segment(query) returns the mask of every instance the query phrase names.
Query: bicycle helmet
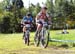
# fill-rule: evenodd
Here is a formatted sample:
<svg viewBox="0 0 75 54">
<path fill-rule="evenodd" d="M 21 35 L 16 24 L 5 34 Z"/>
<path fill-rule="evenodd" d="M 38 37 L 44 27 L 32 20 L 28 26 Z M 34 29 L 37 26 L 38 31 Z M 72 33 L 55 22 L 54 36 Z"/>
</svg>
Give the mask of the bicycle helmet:
<svg viewBox="0 0 75 54">
<path fill-rule="evenodd" d="M 40 8 L 45 9 L 47 10 L 47 9 L 46 5 L 44 5 Z"/>
<path fill-rule="evenodd" d="M 31 16 L 31 12 L 30 14 L 28 11 L 27 16 Z"/>
</svg>

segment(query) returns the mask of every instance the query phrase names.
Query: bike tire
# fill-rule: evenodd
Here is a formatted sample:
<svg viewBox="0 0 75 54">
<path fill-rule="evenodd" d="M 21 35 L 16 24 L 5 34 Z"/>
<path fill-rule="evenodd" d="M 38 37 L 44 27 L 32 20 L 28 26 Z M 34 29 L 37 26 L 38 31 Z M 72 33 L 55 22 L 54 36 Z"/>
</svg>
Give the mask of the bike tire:
<svg viewBox="0 0 75 54">
<path fill-rule="evenodd" d="M 45 40 L 41 38 L 41 45 L 44 49 L 45 48 L 48 46 L 49 42 L 49 33 L 47 31 L 47 35 L 48 36 L 44 35 L 44 31 L 43 30 L 43 34 L 46 38 L 47 37 L 46 43 Z"/>
<path fill-rule="evenodd" d="M 40 36 L 36 36 L 38 37 L 34 37 L 34 42 L 35 46 L 37 46 L 38 47 L 40 43 Z M 37 35 L 38 35 L 38 34 L 37 33 Z"/>
<path fill-rule="evenodd" d="M 29 45 L 29 41 L 30 43 L 29 37 L 29 33 L 26 31 L 25 35 L 24 33 L 25 37 L 24 40 L 26 45 L 30 46 Z M 28 34 L 27 35 L 27 33 L 28 33 Z"/>
<path fill-rule="evenodd" d="M 29 38 L 29 33 L 27 36 L 27 45 L 29 46 L 30 41 Z"/>
<path fill-rule="evenodd" d="M 27 43 L 27 39 L 25 34 L 24 33 L 24 39 L 26 45 Z"/>
</svg>

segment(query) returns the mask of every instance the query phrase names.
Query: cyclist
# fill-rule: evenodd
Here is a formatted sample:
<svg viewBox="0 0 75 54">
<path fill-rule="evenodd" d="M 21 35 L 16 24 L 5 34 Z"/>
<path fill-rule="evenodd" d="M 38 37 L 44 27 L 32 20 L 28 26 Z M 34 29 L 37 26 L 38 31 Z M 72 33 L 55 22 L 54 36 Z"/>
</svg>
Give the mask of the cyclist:
<svg viewBox="0 0 75 54">
<path fill-rule="evenodd" d="M 35 38 L 36 38 L 38 33 L 42 28 L 42 26 L 45 22 L 46 23 L 48 24 L 46 25 L 51 24 L 51 18 L 48 14 L 47 11 L 47 7 L 44 5 L 41 9 L 41 11 L 37 14 L 36 19 L 37 31 L 36 29 Z"/>
<path fill-rule="evenodd" d="M 24 19 L 22 19 L 21 23 L 23 26 L 23 34 L 24 32 L 23 38 L 24 40 L 26 29 L 28 26 L 30 28 L 32 24 L 32 20 L 33 20 L 30 13 L 26 13 L 28 14 L 22 18 Z"/>
</svg>

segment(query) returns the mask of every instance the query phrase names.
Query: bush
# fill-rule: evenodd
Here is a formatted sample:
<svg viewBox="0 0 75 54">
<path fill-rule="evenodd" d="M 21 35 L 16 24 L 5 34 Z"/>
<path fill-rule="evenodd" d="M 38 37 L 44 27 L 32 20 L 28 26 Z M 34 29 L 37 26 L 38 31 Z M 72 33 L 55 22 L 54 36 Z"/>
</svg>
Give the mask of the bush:
<svg viewBox="0 0 75 54">
<path fill-rule="evenodd" d="M 10 33 L 17 32 L 21 32 L 20 21 L 22 20 L 19 18 L 15 18 L 13 13 L 9 12 L 5 12 L 4 15 L 3 14 L 0 18 L 0 32 L 3 33 Z"/>
</svg>

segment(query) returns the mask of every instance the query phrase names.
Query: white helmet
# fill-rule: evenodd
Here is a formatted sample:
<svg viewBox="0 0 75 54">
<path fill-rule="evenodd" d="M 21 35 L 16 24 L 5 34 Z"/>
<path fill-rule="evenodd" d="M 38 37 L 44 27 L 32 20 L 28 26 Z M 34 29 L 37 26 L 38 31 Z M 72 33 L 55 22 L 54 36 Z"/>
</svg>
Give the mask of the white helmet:
<svg viewBox="0 0 75 54">
<path fill-rule="evenodd" d="M 47 9 L 47 6 L 46 5 L 42 5 L 41 8 L 43 9 Z"/>
</svg>

